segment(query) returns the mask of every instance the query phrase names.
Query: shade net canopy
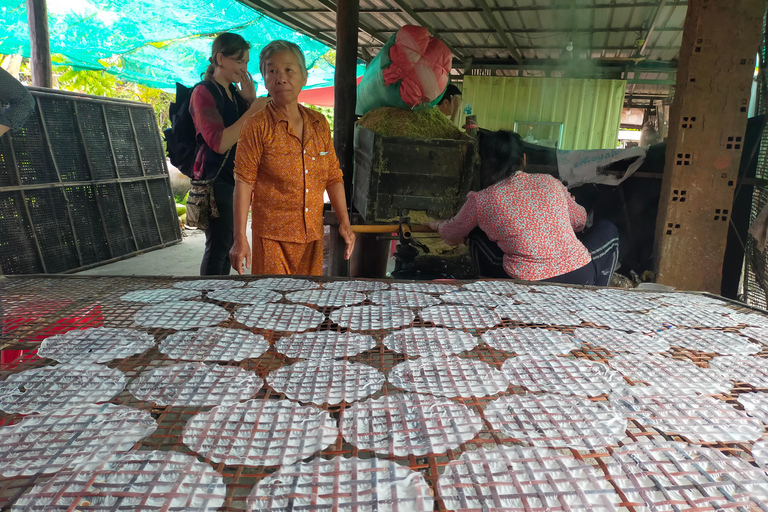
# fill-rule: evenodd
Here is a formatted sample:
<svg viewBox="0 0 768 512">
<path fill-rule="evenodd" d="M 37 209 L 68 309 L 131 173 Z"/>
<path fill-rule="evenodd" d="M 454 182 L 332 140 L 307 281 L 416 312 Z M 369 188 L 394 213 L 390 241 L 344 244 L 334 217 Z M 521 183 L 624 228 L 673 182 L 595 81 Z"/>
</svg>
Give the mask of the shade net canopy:
<svg viewBox="0 0 768 512">
<path fill-rule="evenodd" d="M 219 33 L 228 31 L 240 34 L 251 44 L 249 70 L 258 86 L 258 95 L 266 95 L 258 64 L 258 54 L 267 43 L 276 39 L 284 39 L 295 43 L 303 50 L 309 71 L 306 89 L 333 86 L 335 66 L 322 58 L 329 50 L 327 46 L 295 31 L 234 0 L 192 0 L 170 3 L 159 0 L 60 0 L 48 3 L 49 35 L 54 64 L 71 66 L 75 68 L 107 71 L 121 79 L 160 89 L 175 90 L 175 82 L 190 86 L 199 81 L 207 66 L 213 40 Z M 0 34 L 0 54 L 17 54 L 30 57 L 29 27 L 25 0 L 0 0 L 0 17 L 5 28 Z M 358 77 L 364 73 L 364 67 L 361 63 L 357 71 Z"/>
</svg>

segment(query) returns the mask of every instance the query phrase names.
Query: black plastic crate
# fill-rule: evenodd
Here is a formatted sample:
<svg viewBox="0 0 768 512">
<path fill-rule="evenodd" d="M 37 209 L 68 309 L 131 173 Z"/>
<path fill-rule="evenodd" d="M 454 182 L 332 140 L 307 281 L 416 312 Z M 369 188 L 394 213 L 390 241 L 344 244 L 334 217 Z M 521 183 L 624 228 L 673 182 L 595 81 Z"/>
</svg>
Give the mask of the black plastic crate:
<svg viewBox="0 0 768 512">
<path fill-rule="evenodd" d="M 27 120 L 23 128 L 0 137 L 0 269 L 3 274 L 48 273 L 68 272 L 180 241 L 181 237 L 159 133 L 152 108 L 144 104 L 30 87 L 38 108 Z"/>
<path fill-rule="evenodd" d="M 353 204 L 367 223 L 389 222 L 400 217 L 404 210 L 419 210 L 426 211 L 435 218 L 450 218 L 459 210 L 471 188 L 478 161 L 476 141 L 470 138 L 460 140 L 440 139 L 417 139 L 383 136 L 356 125 L 355 132 L 355 156 Z"/>
</svg>

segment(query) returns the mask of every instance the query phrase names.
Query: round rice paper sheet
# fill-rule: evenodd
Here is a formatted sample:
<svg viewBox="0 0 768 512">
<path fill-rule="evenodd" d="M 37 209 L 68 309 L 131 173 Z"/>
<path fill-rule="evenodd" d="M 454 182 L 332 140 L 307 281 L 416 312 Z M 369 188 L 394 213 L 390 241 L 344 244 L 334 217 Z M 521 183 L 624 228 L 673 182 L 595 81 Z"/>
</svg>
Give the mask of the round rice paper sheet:
<svg viewBox="0 0 768 512">
<path fill-rule="evenodd" d="M 592 308 L 617 312 L 644 312 L 652 310 L 660 306 L 657 302 L 630 294 L 623 296 L 619 295 L 609 296 L 593 293 L 590 296 L 579 298 L 579 307 L 582 309 Z"/>
<path fill-rule="evenodd" d="M 269 347 L 269 343 L 263 336 L 241 329 L 236 329 L 217 327 L 211 327 L 193 331 L 180 331 L 168 336 L 159 343 L 159 351 L 173 359 L 192 361 L 239 361 L 260 357 Z"/>
<path fill-rule="evenodd" d="M 659 331 L 666 328 L 664 321 L 651 315 L 652 312 L 647 314 L 610 311 L 594 309 L 580 309 L 576 313 L 583 321 L 597 325 L 599 325 L 622 331 L 631 331 L 643 333 Z"/>
<path fill-rule="evenodd" d="M 567 354 L 572 350 L 579 349 L 580 343 L 574 337 L 557 331 L 533 328 L 503 328 L 486 331 L 481 337 L 485 344 L 497 350 L 514 353 L 520 355 L 526 354 L 531 355 L 552 355 Z"/>
<path fill-rule="evenodd" d="M 249 282 L 248 287 L 272 290 L 278 292 L 291 292 L 303 290 L 308 290 L 320 288 L 319 284 L 313 281 L 306 279 L 279 277 L 272 277 L 268 278 L 263 278 Z"/>
<path fill-rule="evenodd" d="M 450 293 L 442 294 L 439 298 L 444 302 L 450 304 L 456 304 L 494 308 L 500 306 L 514 304 L 514 300 L 504 296 L 488 292 L 468 291 L 459 291 Z"/>
<path fill-rule="evenodd" d="M 344 410 L 341 422 L 341 431 L 344 438 L 350 443 L 361 449 L 398 456 L 438 454 L 457 448 L 463 443 L 475 437 L 483 427 L 482 419 L 467 406 L 451 400 L 412 393 L 405 393 L 384 396 L 356 403 Z"/>
<path fill-rule="evenodd" d="M 768 470 L 768 440 L 764 439 L 761 439 L 752 446 L 752 455 L 755 461 L 759 466 L 765 470 Z"/>
<path fill-rule="evenodd" d="M 318 458 L 305 462 L 283 467 L 273 474 L 261 480 L 253 489 L 247 500 L 247 511 L 287 512 L 300 510 L 327 511 L 431 512 L 435 506 L 431 490 L 421 474 L 391 461 L 373 457 L 369 459 L 335 457 L 329 460 Z"/>
<path fill-rule="evenodd" d="M 480 449 L 462 453 L 459 459 L 451 461 L 437 481 L 436 489 L 447 509 L 462 512 L 489 511 L 522 512 L 538 511 L 557 512 L 587 511 L 592 512 L 614 512 L 619 509 L 620 497 L 607 480 L 588 463 L 554 450 L 516 446 L 501 446 L 494 449 Z"/>
<path fill-rule="evenodd" d="M 285 400 L 261 400 L 253 399 L 245 402 L 215 407 L 208 412 L 195 415 L 188 420 L 183 430 L 183 441 L 193 451 L 216 463 L 222 463 L 226 465 L 271 466 L 294 463 L 311 456 L 335 442 L 338 436 L 338 427 L 329 412 Z"/>
<path fill-rule="evenodd" d="M 522 292 L 527 292 L 532 289 L 527 285 L 518 284 L 511 281 L 497 280 L 481 280 L 465 284 L 462 286 L 462 290 L 493 293 L 501 295 L 513 295 Z"/>
<path fill-rule="evenodd" d="M 619 354 L 609 360 L 609 365 L 617 371 L 626 376 L 635 382 L 645 382 L 652 386 L 666 388 L 668 393 L 689 394 L 717 394 L 730 392 L 732 385 L 724 373 L 712 368 L 701 368 L 689 360 L 680 360 L 658 355 L 642 354 Z"/>
<path fill-rule="evenodd" d="M 194 290 L 175 288 L 169 289 L 154 289 L 138 290 L 127 293 L 120 297 L 121 301 L 148 303 L 159 303 L 197 298 L 201 297 L 201 292 L 198 290 Z"/>
<path fill-rule="evenodd" d="M 38 356 L 52 359 L 64 363 L 104 363 L 142 353 L 156 345 L 154 337 L 144 332 L 131 329 L 97 327 L 86 329 L 69 331 L 63 334 L 51 336 L 43 340 L 38 351 Z"/>
<path fill-rule="evenodd" d="M 738 402 L 743 405 L 745 412 L 750 416 L 760 421 L 764 424 L 768 424 L 768 393 L 761 393 L 740 393 L 737 398 Z"/>
<path fill-rule="evenodd" d="M 419 315 L 424 322 L 431 322 L 437 326 L 460 329 L 480 329 L 494 327 L 502 322 L 502 317 L 495 311 L 487 308 L 475 306 L 461 305 L 439 305 L 426 308 L 421 311 Z"/>
<path fill-rule="evenodd" d="M 335 281 L 324 283 L 323 288 L 330 290 L 348 291 L 357 292 L 370 292 L 390 289 L 389 288 L 389 284 L 383 282 L 375 281 L 356 280 L 346 281 Z"/>
<path fill-rule="evenodd" d="M 215 279 L 199 279 L 197 280 L 186 280 L 177 282 L 172 286 L 175 288 L 200 291 L 215 290 L 244 287 L 246 283 L 244 281 Z"/>
<path fill-rule="evenodd" d="M 746 338 L 737 334 L 711 330 L 677 329 L 669 329 L 658 333 L 658 337 L 663 339 L 673 346 L 708 353 L 716 353 L 722 355 L 732 355 L 736 354 L 747 355 L 757 353 L 763 348 L 759 345 L 751 342 Z"/>
<path fill-rule="evenodd" d="M 717 328 L 736 327 L 740 323 L 728 315 L 713 313 L 705 307 L 696 305 L 688 306 L 663 306 L 649 312 L 649 315 L 657 319 L 665 324 L 681 327 L 702 328 Z"/>
<path fill-rule="evenodd" d="M 562 303 L 551 302 L 534 305 L 519 304 L 500 306 L 495 311 L 503 317 L 525 324 L 567 326 L 573 326 L 582 324 L 581 319 L 570 310 L 573 308 Z"/>
<path fill-rule="evenodd" d="M 160 406 L 193 407 L 200 407 L 230 404 L 251 398 L 263 385 L 263 380 L 254 373 L 239 367 L 190 362 L 159 367 L 139 375 L 130 386 L 130 391 L 137 399 L 154 403 Z"/>
<path fill-rule="evenodd" d="M 418 308 L 431 306 L 441 304 L 441 300 L 431 295 L 419 292 L 415 292 L 402 290 L 383 290 L 370 293 L 369 297 L 372 303 L 379 305 L 385 305 L 409 308 Z"/>
<path fill-rule="evenodd" d="M 208 464 L 198 461 L 196 457 L 172 451 L 138 450 L 130 452 L 112 455 L 103 459 L 91 461 L 70 469 L 63 469 L 46 481 L 37 484 L 18 499 L 11 508 L 11 512 L 27 512 L 116 511 L 120 510 L 157 511 L 215 512 L 223 505 L 226 497 L 226 486 L 221 475 Z"/>
<path fill-rule="evenodd" d="M 250 287 L 217 290 L 208 292 L 207 297 L 213 300 L 228 303 L 245 304 L 249 305 L 264 304 L 280 301 L 283 297 L 281 293 L 264 288 Z"/>
<path fill-rule="evenodd" d="M 335 290 L 315 289 L 313 290 L 306 290 L 298 291 L 286 294 L 286 299 L 292 303 L 307 304 L 317 306 L 322 308 L 329 307 L 338 307 L 359 304 L 363 302 L 366 298 L 365 294 L 351 291 Z"/>
<path fill-rule="evenodd" d="M 700 305 L 723 305 L 724 301 L 723 300 L 707 296 L 702 294 L 679 292 L 658 292 L 654 300 L 665 306 L 676 306 L 680 307 Z"/>
<path fill-rule="evenodd" d="M 104 458 L 113 453 L 128 451 L 138 442 L 156 430 L 157 424 L 148 411 L 140 411 L 130 407 L 108 404 L 79 406 L 42 414 L 26 416 L 17 424 L 0 427 L 0 476 L 8 477 L 27 476 L 42 473 L 54 473 L 64 468 L 82 463 L 92 458 Z"/>
<path fill-rule="evenodd" d="M 9 375 L 4 381 L 0 381 L 0 410 L 10 414 L 26 414 L 50 412 L 81 405 L 108 401 L 123 390 L 125 386 L 125 375 L 119 370 L 100 365 L 90 364 L 61 364 L 54 366 L 49 366 L 27 370 Z"/>
<path fill-rule="evenodd" d="M 553 393 L 591 397 L 610 393 L 615 388 L 624 386 L 626 382 L 620 374 L 602 363 L 587 360 L 553 356 L 535 356 L 523 355 L 508 359 L 502 364 L 502 371 L 507 377 L 512 385 L 524 387 L 530 391 L 543 391 Z"/>
<path fill-rule="evenodd" d="M 500 371 L 493 368 L 485 362 L 473 359 L 460 358 L 454 355 L 447 356 L 425 356 L 415 360 L 408 360 L 398 364 L 389 373 L 388 380 L 394 385 L 405 390 L 447 397 L 480 397 L 494 395 L 507 389 L 509 385 L 507 379 Z"/>
<path fill-rule="evenodd" d="M 644 354 L 662 352 L 667 352 L 670 348 L 670 344 L 661 337 L 653 335 L 638 333 L 632 333 L 610 329 L 584 328 L 576 328 L 574 331 L 574 337 L 584 343 L 597 347 L 601 347 L 613 353 L 623 353 Z"/>
<path fill-rule="evenodd" d="M 308 359 L 333 359 L 345 357 L 351 357 L 371 349 L 377 345 L 372 336 L 351 332 L 322 331 L 318 332 L 300 333 L 281 338 L 274 344 L 277 351 L 291 358 Z"/>
<path fill-rule="evenodd" d="M 644 425 L 652 427 L 668 435 L 676 434 L 687 438 L 693 442 L 707 443 L 752 441 L 759 438 L 765 432 L 761 422 L 748 416 L 725 402 L 708 396 L 698 395 L 684 395 L 676 396 L 670 395 L 668 390 L 656 387 L 629 386 L 622 390 L 618 390 L 609 397 L 610 403 L 620 412 Z"/>
<path fill-rule="evenodd" d="M 739 324 L 744 324 L 748 326 L 768 328 L 768 316 L 762 314 L 754 313 L 743 313 L 735 311 L 730 311 L 729 315 L 733 320 L 739 322 Z"/>
<path fill-rule="evenodd" d="M 339 309 L 331 313 L 330 318 L 332 322 L 339 325 L 340 327 L 355 330 L 373 330 L 394 329 L 405 326 L 410 325 L 413 321 L 415 317 L 414 313 L 408 309 L 388 305 L 384 306 L 363 305 L 361 306 L 350 306 Z"/>
<path fill-rule="evenodd" d="M 325 321 L 325 316 L 316 310 L 302 305 L 284 304 L 275 304 L 274 303 L 242 307 L 235 312 L 235 319 L 248 327 L 283 332 L 300 332 L 317 327 Z"/>
<path fill-rule="evenodd" d="M 384 345 L 392 351 L 410 356 L 433 356 L 455 354 L 474 349 L 477 345 L 477 338 L 466 332 L 439 327 L 414 327 L 392 332 L 382 340 Z"/>
<path fill-rule="evenodd" d="M 670 512 L 705 508 L 709 510 L 761 510 L 768 504 L 768 478 L 763 470 L 738 457 L 724 455 L 720 450 L 685 443 L 655 440 L 631 443 L 612 450 L 611 458 L 606 460 L 606 470 L 616 486 L 620 489 L 637 511 Z"/>
<path fill-rule="evenodd" d="M 757 388 L 768 388 L 768 359 L 760 357 L 738 355 L 734 356 L 717 357 L 710 361 L 710 369 L 719 372 L 727 379 L 738 382 L 745 382 Z"/>
<path fill-rule="evenodd" d="M 426 282 L 412 282 L 408 283 L 398 282 L 391 283 L 391 289 L 396 290 L 434 294 L 438 294 L 447 293 L 459 290 L 458 286 L 445 284 L 441 284 Z"/>
<path fill-rule="evenodd" d="M 743 335 L 753 339 L 763 345 L 768 345 L 768 327 L 756 326 L 758 327 L 748 327 L 740 329 L 739 332 Z"/>
<path fill-rule="evenodd" d="M 285 394 L 288 398 L 302 402 L 311 402 L 319 405 L 326 404 L 333 405 L 343 402 L 351 403 L 371 395 L 381 389 L 385 382 L 384 376 L 379 370 L 367 365 L 345 361 L 330 361 L 308 360 L 283 367 L 273 371 L 267 376 L 267 382 L 276 392 Z"/>
<path fill-rule="evenodd" d="M 596 402 L 581 397 L 550 394 L 504 395 L 485 406 L 485 417 L 494 428 L 514 438 L 534 446 L 557 448 L 571 448 L 579 450 L 594 450 L 618 444 L 625 436 L 627 425 L 626 418 L 605 402 Z"/>
<path fill-rule="evenodd" d="M 172 302 L 152 305 L 142 308 L 135 316 L 135 323 L 146 328 L 155 328 L 179 330 L 191 329 L 216 325 L 230 318 L 230 313 L 222 307 L 213 304 L 200 302 L 185 301 L 183 302 Z"/>
</svg>

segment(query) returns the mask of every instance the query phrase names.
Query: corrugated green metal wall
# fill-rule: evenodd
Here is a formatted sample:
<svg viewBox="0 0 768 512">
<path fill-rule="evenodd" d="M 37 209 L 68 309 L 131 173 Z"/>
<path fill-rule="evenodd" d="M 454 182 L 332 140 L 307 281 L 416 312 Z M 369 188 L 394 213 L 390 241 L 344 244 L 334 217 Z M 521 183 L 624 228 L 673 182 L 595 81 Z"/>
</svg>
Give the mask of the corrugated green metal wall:
<svg viewBox="0 0 768 512">
<path fill-rule="evenodd" d="M 624 80 L 506 77 L 465 76 L 462 93 L 463 105 L 471 104 L 472 114 L 476 114 L 479 127 L 491 130 L 513 129 L 515 121 L 564 122 L 563 140 L 560 149 L 607 149 L 616 147 L 626 84 Z M 463 108 L 459 126 L 463 126 L 465 114 Z"/>
</svg>

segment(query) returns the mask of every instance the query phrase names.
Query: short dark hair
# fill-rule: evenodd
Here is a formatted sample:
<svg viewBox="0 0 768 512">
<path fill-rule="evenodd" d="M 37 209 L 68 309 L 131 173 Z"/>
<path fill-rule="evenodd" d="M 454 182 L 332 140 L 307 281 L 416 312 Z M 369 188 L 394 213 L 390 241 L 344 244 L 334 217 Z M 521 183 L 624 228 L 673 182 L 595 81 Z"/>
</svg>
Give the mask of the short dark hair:
<svg viewBox="0 0 768 512">
<path fill-rule="evenodd" d="M 501 130 L 497 131 L 479 130 L 478 137 L 479 152 L 481 160 L 480 175 L 480 185 L 483 189 L 502 181 L 515 172 L 522 170 L 524 155 L 524 143 L 519 134 L 511 131 Z"/>
<path fill-rule="evenodd" d="M 456 85 L 449 83 L 442 97 L 438 103 L 439 104 L 446 100 L 450 101 L 454 96 L 461 96 L 462 94 L 460 89 Z"/>
</svg>

